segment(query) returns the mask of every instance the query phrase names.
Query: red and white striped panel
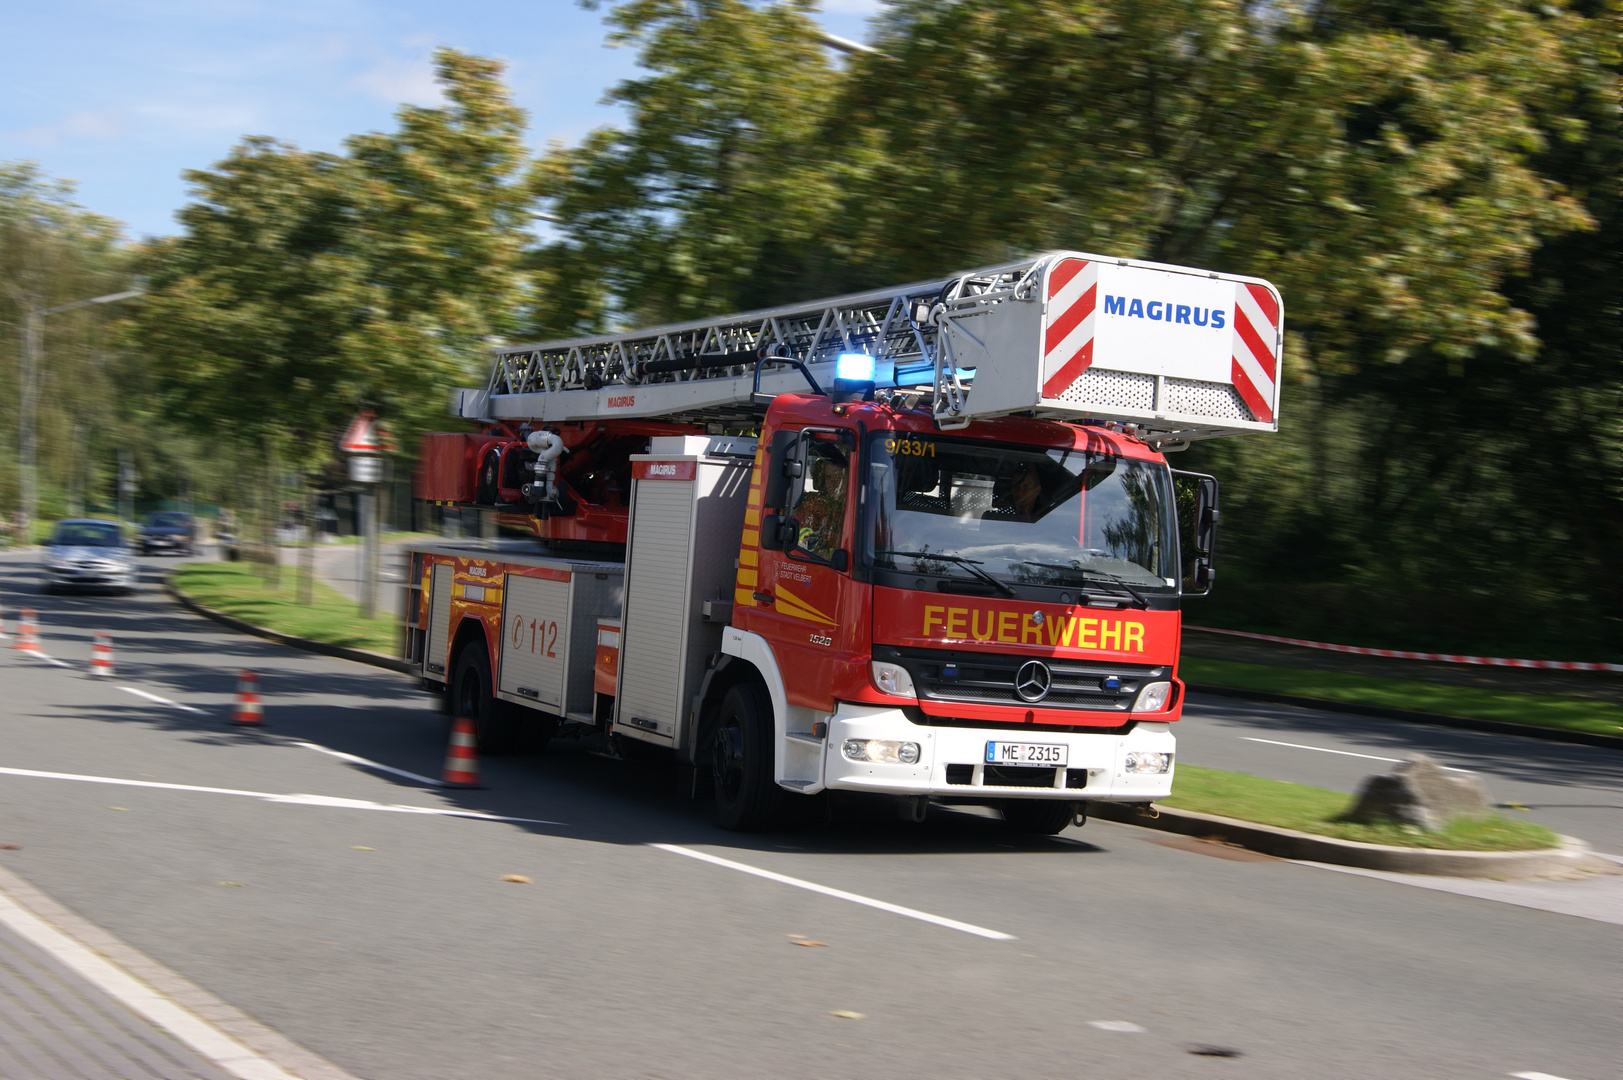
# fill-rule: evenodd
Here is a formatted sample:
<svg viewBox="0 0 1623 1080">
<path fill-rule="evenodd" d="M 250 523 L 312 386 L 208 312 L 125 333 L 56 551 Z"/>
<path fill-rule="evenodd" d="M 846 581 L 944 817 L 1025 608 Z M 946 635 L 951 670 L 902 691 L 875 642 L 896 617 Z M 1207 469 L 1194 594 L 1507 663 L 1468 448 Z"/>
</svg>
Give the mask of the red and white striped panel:
<svg viewBox="0 0 1623 1080">
<path fill-rule="evenodd" d="M 1047 274 L 1042 373 L 1042 397 L 1056 398 L 1092 364 L 1095 339 L 1098 265 L 1079 259 L 1060 259 Z"/>
<path fill-rule="evenodd" d="M 1279 305 L 1268 289 L 1258 284 L 1240 283 L 1236 285 L 1236 301 L 1233 316 L 1233 345 L 1232 384 L 1258 421 L 1273 423 L 1279 337 Z"/>
</svg>

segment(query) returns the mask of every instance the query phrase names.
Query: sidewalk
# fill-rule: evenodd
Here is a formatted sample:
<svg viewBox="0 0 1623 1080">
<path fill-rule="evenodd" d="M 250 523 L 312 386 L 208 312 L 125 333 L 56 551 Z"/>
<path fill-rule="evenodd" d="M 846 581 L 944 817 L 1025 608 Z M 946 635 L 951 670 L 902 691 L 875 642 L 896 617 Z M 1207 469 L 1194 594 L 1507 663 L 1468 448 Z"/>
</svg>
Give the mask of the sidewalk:
<svg viewBox="0 0 1623 1080">
<path fill-rule="evenodd" d="M 358 544 L 318 544 L 314 551 L 315 576 L 351 600 L 359 602 L 363 547 Z M 378 578 L 377 610 L 379 614 L 399 617 L 404 583 L 408 569 L 402 549 L 409 540 L 381 543 L 381 560 Z M 301 565 L 303 550 L 296 547 L 279 547 L 279 561 L 284 567 Z"/>
<path fill-rule="evenodd" d="M 353 1075 L 301 1047 L 61 905 L 6 868 L 0 866 L 0 1078 L 7 1080 L 357 1080 Z"/>
<path fill-rule="evenodd" d="M 231 1076 L 163 1030 L 158 1029 L 38 947 L 0 923 L 0 1076 L 13 1080 L 235 1080 Z"/>
</svg>

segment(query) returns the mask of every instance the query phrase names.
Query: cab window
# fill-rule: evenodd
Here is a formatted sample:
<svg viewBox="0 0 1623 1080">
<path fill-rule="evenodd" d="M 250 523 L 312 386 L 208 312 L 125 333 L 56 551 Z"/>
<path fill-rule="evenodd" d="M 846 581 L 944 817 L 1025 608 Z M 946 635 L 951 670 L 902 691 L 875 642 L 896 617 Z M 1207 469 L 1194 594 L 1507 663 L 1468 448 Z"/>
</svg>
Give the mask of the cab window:
<svg viewBox="0 0 1623 1080">
<path fill-rule="evenodd" d="M 841 550 L 848 497 L 849 453 L 833 440 L 812 440 L 806 445 L 804 467 L 791 488 L 790 513 L 796 521 L 793 549 L 826 562 L 833 559 L 836 551 Z"/>
</svg>

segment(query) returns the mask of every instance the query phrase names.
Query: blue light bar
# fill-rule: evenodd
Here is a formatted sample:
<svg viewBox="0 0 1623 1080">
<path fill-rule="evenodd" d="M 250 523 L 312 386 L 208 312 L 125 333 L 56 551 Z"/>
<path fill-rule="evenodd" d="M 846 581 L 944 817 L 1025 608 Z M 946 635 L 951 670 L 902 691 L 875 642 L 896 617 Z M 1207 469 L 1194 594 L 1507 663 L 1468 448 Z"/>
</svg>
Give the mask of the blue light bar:
<svg viewBox="0 0 1623 1080">
<path fill-rule="evenodd" d="M 874 382 L 876 365 L 874 358 L 866 353 L 844 353 L 839 355 L 836 365 L 836 377 L 841 380 L 864 382 Z"/>
</svg>

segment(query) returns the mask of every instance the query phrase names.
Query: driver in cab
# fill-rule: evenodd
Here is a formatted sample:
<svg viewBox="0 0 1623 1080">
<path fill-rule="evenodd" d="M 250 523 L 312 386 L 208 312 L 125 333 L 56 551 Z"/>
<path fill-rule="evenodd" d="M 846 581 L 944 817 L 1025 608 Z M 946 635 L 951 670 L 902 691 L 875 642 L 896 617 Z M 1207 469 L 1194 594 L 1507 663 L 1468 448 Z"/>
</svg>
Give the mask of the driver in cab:
<svg viewBox="0 0 1623 1080">
<path fill-rule="evenodd" d="M 1022 462 L 1016 466 L 1013 474 L 998 501 L 1002 516 L 1019 521 L 1034 521 L 1038 517 L 1037 509 L 1044 492 L 1043 484 L 1036 468 L 1030 464 Z"/>
<path fill-rule="evenodd" d="M 813 449 L 809 471 L 810 485 L 794 511 L 799 526 L 796 536 L 796 546 L 804 552 L 828 561 L 840 546 L 846 507 L 846 488 L 847 470 L 844 455 L 832 447 L 817 446 Z"/>
</svg>

